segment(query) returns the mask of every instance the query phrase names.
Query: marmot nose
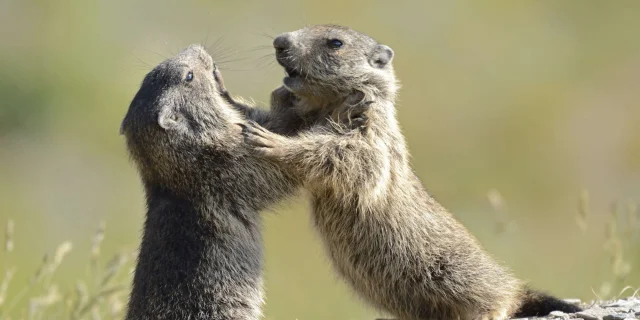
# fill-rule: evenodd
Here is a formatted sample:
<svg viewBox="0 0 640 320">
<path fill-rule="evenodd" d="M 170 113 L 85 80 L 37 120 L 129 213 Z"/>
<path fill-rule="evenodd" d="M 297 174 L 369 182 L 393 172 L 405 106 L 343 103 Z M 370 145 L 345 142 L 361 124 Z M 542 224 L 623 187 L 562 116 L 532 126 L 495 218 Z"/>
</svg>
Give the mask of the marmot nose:
<svg viewBox="0 0 640 320">
<path fill-rule="evenodd" d="M 282 34 L 275 38 L 273 42 L 273 45 L 276 50 L 276 53 L 280 53 L 290 48 L 291 44 L 290 36 L 287 34 Z"/>
</svg>

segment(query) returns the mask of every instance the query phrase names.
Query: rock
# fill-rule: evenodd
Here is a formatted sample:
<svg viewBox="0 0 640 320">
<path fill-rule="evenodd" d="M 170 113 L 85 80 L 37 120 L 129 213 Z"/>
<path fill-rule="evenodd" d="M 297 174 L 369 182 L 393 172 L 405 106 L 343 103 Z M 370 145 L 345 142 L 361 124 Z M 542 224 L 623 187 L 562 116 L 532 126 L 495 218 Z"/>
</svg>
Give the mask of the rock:
<svg viewBox="0 0 640 320">
<path fill-rule="evenodd" d="M 571 304 L 579 305 L 581 304 L 581 300 L 579 299 L 575 299 L 571 298 L 573 299 L 563 299 L 564 302 Z"/>
<path fill-rule="evenodd" d="M 603 320 L 624 320 L 628 319 L 629 315 L 630 314 L 624 313 L 626 314 L 613 314 L 607 315 L 603 317 Z"/>
<path fill-rule="evenodd" d="M 598 307 L 594 308 L 593 308 L 582 311 L 575 314 L 578 317 L 582 318 L 586 320 L 603 320 L 604 315 L 607 315 L 607 311 Z"/>
<path fill-rule="evenodd" d="M 609 304 L 603 305 L 604 308 L 612 308 L 619 312 L 624 313 L 628 313 L 630 309 L 631 310 L 635 311 L 639 309 L 640 307 L 640 300 L 636 299 L 632 299 L 622 300 L 622 299 Z"/>
</svg>

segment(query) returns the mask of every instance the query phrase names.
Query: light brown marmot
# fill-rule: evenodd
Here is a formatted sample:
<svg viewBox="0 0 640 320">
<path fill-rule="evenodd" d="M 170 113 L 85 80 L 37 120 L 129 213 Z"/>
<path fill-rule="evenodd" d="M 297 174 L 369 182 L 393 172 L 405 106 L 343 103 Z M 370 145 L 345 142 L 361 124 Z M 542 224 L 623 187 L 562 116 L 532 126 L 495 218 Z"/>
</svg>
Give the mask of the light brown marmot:
<svg viewBox="0 0 640 320">
<path fill-rule="evenodd" d="M 574 312 L 581 309 L 553 297 L 529 289 L 489 255 L 463 225 L 427 193 L 410 166 L 408 151 L 395 116 L 395 101 L 398 85 L 391 62 L 394 56 L 393 49 L 349 28 L 333 25 L 318 25 L 283 34 L 274 39 L 276 58 L 288 74 L 283 83 L 289 92 L 276 90 L 272 99 L 272 109 L 291 110 L 302 119 L 324 116 L 355 95 L 363 98 L 357 105 L 367 107 L 363 114 L 357 109 L 353 118 L 365 119 L 365 129 L 352 130 L 324 121 L 308 121 L 290 132 L 283 132 L 279 126 L 266 126 L 270 130 L 288 135 L 274 134 L 253 121 L 244 129 L 245 141 L 252 146 L 257 154 L 273 161 L 300 178 L 311 195 L 313 218 L 336 269 L 353 288 L 371 304 L 404 320 L 441 319 L 499 319 L 543 315 L 555 310 Z"/>
</svg>

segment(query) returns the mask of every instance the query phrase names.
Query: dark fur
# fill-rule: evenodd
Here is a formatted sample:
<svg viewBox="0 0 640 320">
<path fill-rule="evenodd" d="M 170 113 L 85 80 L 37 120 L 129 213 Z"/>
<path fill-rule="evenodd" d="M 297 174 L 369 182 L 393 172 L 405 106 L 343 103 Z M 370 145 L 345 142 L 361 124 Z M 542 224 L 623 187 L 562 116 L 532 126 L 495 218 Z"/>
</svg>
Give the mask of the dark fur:
<svg viewBox="0 0 640 320">
<path fill-rule="evenodd" d="M 567 303 L 559 299 L 545 293 L 528 288 L 527 288 L 521 305 L 518 310 L 513 316 L 515 318 L 522 318 L 547 315 L 553 311 L 562 311 L 566 313 L 575 313 L 583 310 L 580 307 Z"/>
<path fill-rule="evenodd" d="M 360 295 L 375 306 L 404 320 L 433 319 L 503 319 L 511 315 L 526 316 L 547 314 L 550 309 L 574 312 L 579 308 L 545 295 L 529 295 L 522 283 L 486 253 L 475 238 L 446 210 L 427 193 L 411 168 L 407 148 L 395 116 L 395 97 L 398 87 L 392 66 L 393 51 L 367 36 L 344 27 L 326 25 L 309 27 L 281 35 L 274 41 L 278 61 L 290 75 L 284 79 L 284 86 L 295 95 L 276 90 L 272 102 L 285 103 L 271 108 L 294 113 L 302 119 L 309 119 L 298 135 L 293 137 L 275 134 L 254 123 L 244 129 L 245 141 L 254 147 L 256 153 L 278 163 L 301 179 L 311 194 L 314 220 L 336 269 Z M 325 117 L 358 92 L 364 96 L 366 123 L 365 130 L 349 130 L 325 121 Z M 269 115 L 254 118 L 275 132 L 283 132 L 268 121 Z M 345 44 L 340 48 L 332 48 L 327 45 L 333 39 L 339 39 Z"/>
<path fill-rule="evenodd" d="M 239 125 L 245 120 L 221 97 L 213 75 L 215 67 L 211 57 L 199 46 L 191 46 L 176 56 L 161 63 L 146 76 L 128 111 L 120 129 L 126 138 L 128 150 L 139 171 L 146 194 L 147 212 L 126 320 L 156 319 L 251 320 L 260 318 L 262 301 L 262 255 L 261 220 L 258 211 L 296 191 L 297 182 L 269 161 L 251 155 L 242 141 Z M 188 82 L 184 79 L 190 70 L 193 74 L 193 80 Z"/>
</svg>

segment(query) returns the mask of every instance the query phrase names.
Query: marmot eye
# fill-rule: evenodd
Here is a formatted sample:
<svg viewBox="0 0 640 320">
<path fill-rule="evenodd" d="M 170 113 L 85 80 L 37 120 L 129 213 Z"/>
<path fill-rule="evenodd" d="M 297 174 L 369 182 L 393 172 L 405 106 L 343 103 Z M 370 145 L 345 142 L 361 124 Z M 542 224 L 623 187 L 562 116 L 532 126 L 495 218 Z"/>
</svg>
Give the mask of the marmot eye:
<svg viewBox="0 0 640 320">
<path fill-rule="evenodd" d="M 188 82 L 192 81 L 193 79 L 193 73 L 190 71 L 189 71 L 186 76 L 185 80 Z"/>
<path fill-rule="evenodd" d="M 343 42 L 341 40 L 337 39 L 332 39 L 328 41 L 328 46 L 333 49 L 337 49 L 343 46 Z"/>
</svg>

